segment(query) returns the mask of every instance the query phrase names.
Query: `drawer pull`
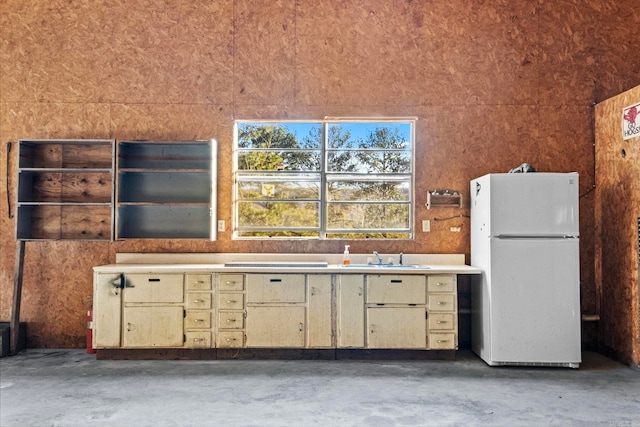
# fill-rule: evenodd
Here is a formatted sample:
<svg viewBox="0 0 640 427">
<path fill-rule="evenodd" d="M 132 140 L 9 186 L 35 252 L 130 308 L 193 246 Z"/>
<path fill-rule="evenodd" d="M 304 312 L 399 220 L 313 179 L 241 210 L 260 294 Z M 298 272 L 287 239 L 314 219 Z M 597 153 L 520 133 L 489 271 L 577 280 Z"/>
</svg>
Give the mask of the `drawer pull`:
<svg viewBox="0 0 640 427">
<path fill-rule="evenodd" d="M 160 282 L 160 278 L 149 278 L 148 281 L 151 282 Z"/>
<path fill-rule="evenodd" d="M 441 305 L 447 305 L 447 302 L 443 301 L 438 301 L 438 303 L 436 304 Z"/>
<path fill-rule="evenodd" d="M 442 282 L 439 282 L 435 285 L 440 286 L 446 286 L 446 283 Z"/>
<path fill-rule="evenodd" d="M 226 340 L 227 342 L 236 341 L 236 338 L 226 338 Z"/>
<path fill-rule="evenodd" d="M 445 324 L 449 322 L 445 321 L 439 320 L 438 322 L 437 320 L 437 324 Z"/>
<path fill-rule="evenodd" d="M 225 284 L 228 285 L 232 285 L 238 282 L 235 281 L 226 281 Z"/>
<path fill-rule="evenodd" d="M 197 280 L 193 282 L 196 284 L 202 284 L 207 282 L 201 280 Z"/>
<path fill-rule="evenodd" d="M 196 303 L 200 303 L 204 302 L 204 300 L 198 299 L 194 299 L 193 302 Z"/>
<path fill-rule="evenodd" d="M 274 279 L 270 279 L 270 282 L 273 283 L 277 283 L 282 282 L 282 279 L 276 278 Z"/>
<path fill-rule="evenodd" d="M 226 300 L 226 303 L 229 304 L 233 304 L 237 302 L 237 300 Z"/>
<path fill-rule="evenodd" d="M 449 341 L 448 339 L 440 339 L 436 341 L 439 343 L 445 343 Z"/>
<path fill-rule="evenodd" d="M 193 321 L 198 322 L 204 322 L 204 319 L 196 319 Z"/>
<path fill-rule="evenodd" d="M 229 323 L 236 322 L 236 320 L 234 319 L 227 319 L 226 322 Z"/>
<path fill-rule="evenodd" d="M 205 340 L 202 338 L 194 338 L 193 341 L 196 342 L 201 342 Z"/>
<path fill-rule="evenodd" d="M 404 282 L 400 279 L 391 279 L 390 282 L 393 283 L 401 283 Z"/>
</svg>

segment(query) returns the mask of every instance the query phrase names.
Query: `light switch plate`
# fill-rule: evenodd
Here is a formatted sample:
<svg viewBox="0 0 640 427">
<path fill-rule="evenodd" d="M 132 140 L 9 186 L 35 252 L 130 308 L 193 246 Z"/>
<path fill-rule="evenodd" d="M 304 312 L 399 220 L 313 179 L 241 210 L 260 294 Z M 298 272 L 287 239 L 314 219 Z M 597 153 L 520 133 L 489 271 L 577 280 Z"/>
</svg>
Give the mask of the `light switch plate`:
<svg viewBox="0 0 640 427">
<path fill-rule="evenodd" d="M 224 232 L 225 230 L 225 221 L 223 220 L 218 220 L 217 229 L 220 232 Z"/>
<path fill-rule="evenodd" d="M 422 220 L 422 231 L 425 232 L 430 232 L 430 220 Z"/>
</svg>

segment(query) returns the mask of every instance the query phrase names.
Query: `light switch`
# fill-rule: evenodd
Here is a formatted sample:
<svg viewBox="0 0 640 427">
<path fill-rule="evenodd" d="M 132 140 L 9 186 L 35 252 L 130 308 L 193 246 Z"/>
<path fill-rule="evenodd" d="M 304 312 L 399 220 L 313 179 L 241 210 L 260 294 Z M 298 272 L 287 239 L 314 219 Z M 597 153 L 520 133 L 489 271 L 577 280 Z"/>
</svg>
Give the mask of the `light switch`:
<svg viewBox="0 0 640 427">
<path fill-rule="evenodd" d="M 219 232 L 224 232 L 225 230 L 225 221 L 223 220 L 218 220 L 218 224 L 217 229 Z"/>
<path fill-rule="evenodd" d="M 422 220 L 422 231 L 425 232 L 430 232 L 430 220 Z"/>
</svg>

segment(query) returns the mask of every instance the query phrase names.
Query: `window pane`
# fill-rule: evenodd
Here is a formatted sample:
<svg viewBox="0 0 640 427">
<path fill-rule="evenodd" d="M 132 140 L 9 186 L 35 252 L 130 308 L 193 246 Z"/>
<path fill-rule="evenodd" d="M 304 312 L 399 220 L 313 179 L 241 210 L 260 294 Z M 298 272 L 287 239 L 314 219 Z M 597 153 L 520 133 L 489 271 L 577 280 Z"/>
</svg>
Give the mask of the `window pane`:
<svg viewBox="0 0 640 427">
<path fill-rule="evenodd" d="M 237 206 L 238 212 L 238 223 L 240 227 L 286 227 L 290 228 L 303 227 L 319 227 L 319 202 L 290 202 L 266 201 L 264 202 L 239 202 Z"/>
<path fill-rule="evenodd" d="M 281 170 L 318 171 L 320 167 L 320 162 L 322 138 L 322 126 L 318 123 L 239 123 L 238 128 L 238 170 Z"/>
<path fill-rule="evenodd" d="M 411 124 L 407 122 L 400 123 L 390 122 L 339 122 L 339 123 L 328 123 L 328 149 L 355 148 L 399 148 L 411 151 Z"/>
<path fill-rule="evenodd" d="M 234 237 L 267 237 L 378 238 L 402 239 L 411 237 L 411 217 L 413 173 L 413 122 L 388 120 L 351 122 L 330 120 L 317 122 L 237 122 L 237 138 L 235 152 L 235 202 L 237 222 L 234 227 Z"/>
<path fill-rule="evenodd" d="M 320 152 L 313 152 L 304 150 L 290 151 L 259 149 L 261 150 L 243 150 L 238 153 L 238 170 L 257 171 L 318 171 L 320 168 Z"/>
<path fill-rule="evenodd" d="M 250 176 L 249 179 L 245 178 L 238 182 L 238 199 L 260 199 L 264 200 L 279 199 L 299 200 L 304 199 L 319 200 L 319 182 L 311 182 L 299 181 L 294 177 L 289 177 L 289 180 L 284 182 L 277 180 L 272 181 L 266 180 L 252 180 Z"/>
<path fill-rule="evenodd" d="M 329 201 L 410 201 L 411 190 L 409 182 L 403 181 L 377 181 L 369 182 L 337 181 L 328 183 L 328 197 Z"/>
<path fill-rule="evenodd" d="M 327 211 L 327 230 L 346 229 L 366 230 L 377 229 L 409 230 L 409 204 L 391 203 L 386 204 L 374 203 L 329 203 Z"/>
</svg>

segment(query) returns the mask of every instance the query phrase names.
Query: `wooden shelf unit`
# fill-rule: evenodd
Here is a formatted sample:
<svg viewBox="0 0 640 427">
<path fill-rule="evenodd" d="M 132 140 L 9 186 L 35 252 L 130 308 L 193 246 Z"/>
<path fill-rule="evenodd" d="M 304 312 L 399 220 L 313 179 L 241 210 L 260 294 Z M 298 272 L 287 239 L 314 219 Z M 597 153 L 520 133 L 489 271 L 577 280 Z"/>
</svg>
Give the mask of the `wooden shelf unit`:
<svg viewBox="0 0 640 427">
<path fill-rule="evenodd" d="M 84 140 L 80 139 L 20 139 L 18 146 L 18 174 L 16 238 L 22 240 L 113 240 L 114 159 L 115 141 L 107 139 Z"/>
<path fill-rule="evenodd" d="M 216 181 L 217 145 L 215 140 L 209 141 L 119 141 L 117 145 L 117 172 L 116 213 L 115 217 L 116 239 L 216 239 Z"/>
</svg>

